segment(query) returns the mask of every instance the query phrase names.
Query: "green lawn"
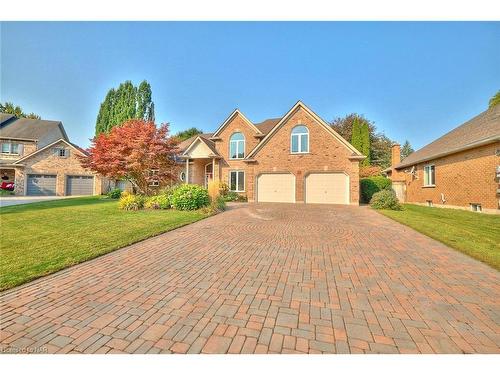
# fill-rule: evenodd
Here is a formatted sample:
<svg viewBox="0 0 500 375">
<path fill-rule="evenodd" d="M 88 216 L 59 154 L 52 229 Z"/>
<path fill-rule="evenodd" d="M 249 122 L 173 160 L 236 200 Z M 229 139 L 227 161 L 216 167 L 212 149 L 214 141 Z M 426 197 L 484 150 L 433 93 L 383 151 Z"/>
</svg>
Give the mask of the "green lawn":
<svg viewBox="0 0 500 375">
<path fill-rule="evenodd" d="M 6 207 L 0 208 L 0 290 L 4 290 L 36 278 L 115 250 L 133 243 L 201 219 L 208 216 L 198 211 L 152 210 L 136 211 L 123 211 L 119 209 L 117 201 L 98 197 L 83 197 Z"/>
<path fill-rule="evenodd" d="M 455 209 L 435 208 L 406 204 L 403 211 L 380 210 L 379 212 L 422 233 L 495 268 L 500 271 L 500 216 L 476 213 L 468 211 Z"/>
</svg>

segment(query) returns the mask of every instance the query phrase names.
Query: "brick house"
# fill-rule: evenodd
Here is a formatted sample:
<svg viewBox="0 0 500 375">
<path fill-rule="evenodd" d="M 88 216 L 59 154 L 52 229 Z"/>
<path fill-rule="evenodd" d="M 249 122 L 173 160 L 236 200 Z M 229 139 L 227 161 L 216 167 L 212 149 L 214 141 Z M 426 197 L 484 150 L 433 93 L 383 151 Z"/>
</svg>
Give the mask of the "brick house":
<svg viewBox="0 0 500 375">
<path fill-rule="evenodd" d="M 21 118 L 8 114 L 0 113 L 0 177 L 3 184 L 14 182 L 14 195 L 55 195 L 59 196 L 70 195 L 88 195 L 101 194 L 102 186 L 102 179 L 81 166 L 77 154 L 84 154 L 84 150 L 70 142 L 61 122 Z"/>
<path fill-rule="evenodd" d="M 497 105 L 468 121 L 410 155 L 401 161 L 399 144 L 392 147 L 392 167 L 385 171 L 387 175 L 393 182 L 393 186 L 400 200 L 413 203 L 452 208 L 461 208 L 492 213 L 500 213 L 500 105 Z"/>
<path fill-rule="evenodd" d="M 359 161 L 365 157 L 299 100 L 284 116 L 254 124 L 238 110 L 233 111 L 214 133 L 197 135 L 181 143 L 180 147 L 185 166 L 180 173 L 180 180 L 207 186 L 210 180 L 226 182 L 231 190 L 246 196 L 250 202 L 326 203 L 359 205 Z"/>
</svg>

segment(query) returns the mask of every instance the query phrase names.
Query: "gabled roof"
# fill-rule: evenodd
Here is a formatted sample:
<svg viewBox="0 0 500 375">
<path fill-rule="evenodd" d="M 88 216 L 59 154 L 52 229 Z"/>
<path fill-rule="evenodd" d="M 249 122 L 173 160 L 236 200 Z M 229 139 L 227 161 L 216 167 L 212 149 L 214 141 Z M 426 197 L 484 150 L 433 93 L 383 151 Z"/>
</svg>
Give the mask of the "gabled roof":
<svg viewBox="0 0 500 375">
<path fill-rule="evenodd" d="M 212 143 L 213 145 L 213 141 L 210 140 L 210 136 L 211 137 L 213 133 L 205 133 L 201 134 L 198 134 L 191 137 L 179 143 L 178 147 L 181 152 L 183 152 L 199 137 L 200 137 Z"/>
<path fill-rule="evenodd" d="M 439 138 L 411 154 L 394 167 L 401 168 L 409 166 L 468 149 L 493 142 L 500 141 L 500 104 L 485 111 Z"/>
<path fill-rule="evenodd" d="M 261 130 L 258 129 L 251 121 L 247 119 L 239 109 L 235 109 L 226 119 L 213 134 L 211 138 L 217 138 L 220 133 L 229 123 L 236 115 L 240 115 L 247 124 L 258 134 L 262 134 Z"/>
<path fill-rule="evenodd" d="M 37 150 L 19 159 L 12 163 L 13 164 L 18 164 L 23 161 L 30 158 L 35 155 L 55 145 L 60 142 L 62 142 L 74 149 L 82 155 L 87 156 L 87 152 L 80 147 L 66 140 L 66 139 L 61 138 L 49 144 L 44 147 Z"/>
<path fill-rule="evenodd" d="M 267 119 L 259 123 L 256 123 L 255 125 L 263 134 L 267 135 L 272 129 L 281 119 L 282 118 L 274 118 L 270 119 Z"/>
<path fill-rule="evenodd" d="M 17 118 L 11 115 L 5 114 L 2 113 L 0 119 L 0 138 L 30 140 L 38 142 L 38 147 L 43 147 L 61 138 L 68 141 L 68 137 L 61 122 L 35 119 Z"/>
<path fill-rule="evenodd" d="M 293 115 L 298 108 L 302 108 L 304 110 L 320 124 L 329 133 L 351 152 L 352 152 L 352 157 L 355 158 L 363 159 L 366 157 L 363 155 L 348 142 L 335 131 L 327 123 L 311 110 L 303 103 L 299 100 L 271 129 L 258 145 L 249 153 L 245 159 L 250 159 L 260 150 L 288 119 L 289 117 Z"/>
<path fill-rule="evenodd" d="M 202 135 L 198 135 L 194 141 L 192 141 L 190 145 L 183 151 L 182 155 L 185 156 L 190 149 L 197 143 L 197 141 L 204 143 L 212 152 L 214 156 L 220 156 L 220 155 L 216 149 L 214 142 L 201 136 Z"/>
</svg>

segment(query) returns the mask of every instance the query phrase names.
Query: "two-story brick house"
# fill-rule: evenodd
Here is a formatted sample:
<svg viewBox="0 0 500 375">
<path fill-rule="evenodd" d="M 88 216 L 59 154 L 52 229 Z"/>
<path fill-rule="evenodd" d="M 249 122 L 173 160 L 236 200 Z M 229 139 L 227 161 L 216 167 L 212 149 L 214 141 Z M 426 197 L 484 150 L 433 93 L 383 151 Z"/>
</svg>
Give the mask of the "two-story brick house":
<svg viewBox="0 0 500 375">
<path fill-rule="evenodd" d="M 181 143 L 180 148 L 186 164 L 180 174 L 181 180 L 206 186 L 210 180 L 225 181 L 231 190 L 247 196 L 250 202 L 326 203 L 333 204 L 359 204 L 359 161 L 365 157 L 309 108 L 299 101 L 282 117 L 268 120 L 254 124 L 238 110 L 233 111 L 214 133 L 195 136 Z"/>
<path fill-rule="evenodd" d="M 34 119 L 18 118 L 9 114 L 0 113 L 0 179 L 5 184 L 13 182 L 15 195 L 29 195 L 33 196 L 46 195 L 92 195 L 101 193 L 102 183 L 100 178 L 81 166 L 77 156 L 86 152 L 70 142 L 61 122 Z"/>
</svg>

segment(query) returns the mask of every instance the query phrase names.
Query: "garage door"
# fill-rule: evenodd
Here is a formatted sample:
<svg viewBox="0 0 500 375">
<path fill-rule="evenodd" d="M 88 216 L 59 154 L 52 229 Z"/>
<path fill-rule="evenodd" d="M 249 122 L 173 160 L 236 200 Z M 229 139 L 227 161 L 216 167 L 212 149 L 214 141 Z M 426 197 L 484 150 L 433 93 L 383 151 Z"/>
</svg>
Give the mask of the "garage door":
<svg viewBox="0 0 500 375">
<path fill-rule="evenodd" d="M 295 176 L 288 173 L 283 173 L 281 174 L 264 174 L 259 176 L 257 180 L 257 202 L 272 202 L 295 203 Z"/>
<path fill-rule="evenodd" d="M 94 176 L 68 176 L 67 179 L 66 191 L 66 195 L 93 195 L 94 180 Z"/>
<path fill-rule="evenodd" d="M 32 174 L 27 176 L 27 195 L 32 196 L 38 196 L 42 195 L 45 196 L 49 196 L 56 195 L 56 175 L 36 175 Z"/>
<path fill-rule="evenodd" d="M 349 191 L 348 176 L 342 173 L 311 173 L 306 178 L 306 203 L 340 204 L 349 204 L 349 197 L 348 193 Z"/>
</svg>

